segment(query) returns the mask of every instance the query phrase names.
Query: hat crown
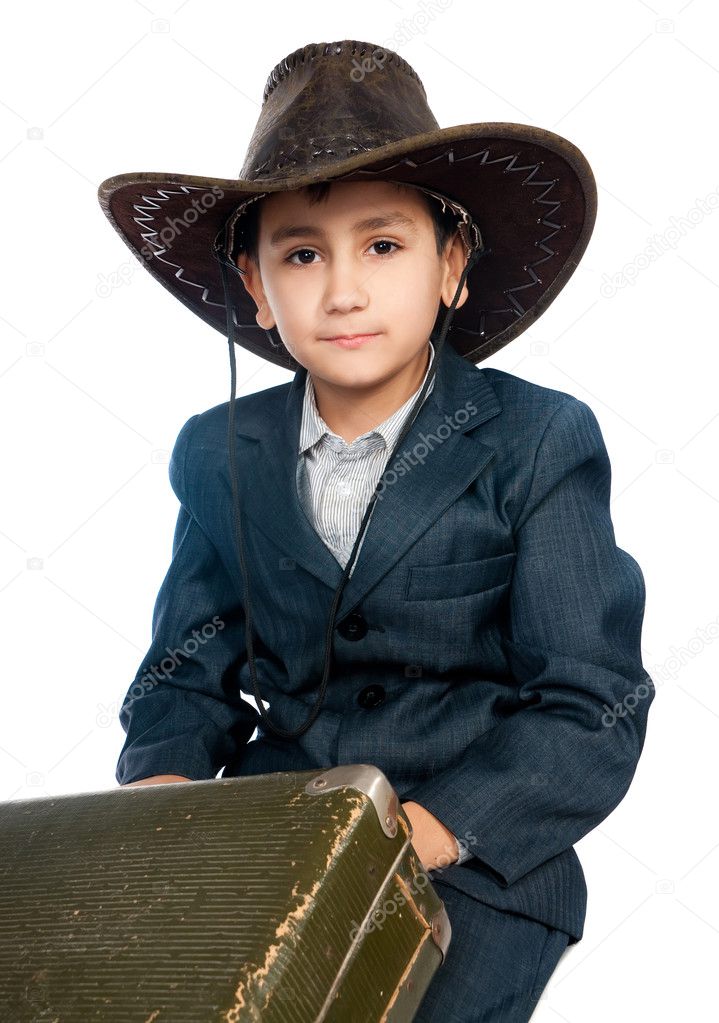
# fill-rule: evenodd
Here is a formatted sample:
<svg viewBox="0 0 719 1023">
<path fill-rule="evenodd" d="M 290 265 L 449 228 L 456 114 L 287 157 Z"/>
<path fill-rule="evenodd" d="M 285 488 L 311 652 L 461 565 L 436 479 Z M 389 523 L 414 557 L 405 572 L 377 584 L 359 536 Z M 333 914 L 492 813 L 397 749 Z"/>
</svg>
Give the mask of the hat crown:
<svg viewBox="0 0 719 1023">
<path fill-rule="evenodd" d="M 248 146 L 240 178 L 265 182 L 275 178 L 305 177 L 317 171 L 318 178 L 331 171 L 333 166 L 360 152 L 366 152 L 397 142 L 414 135 L 437 130 L 439 125 L 428 104 L 423 84 L 414 69 L 396 52 L 368 42 L 344 40 L 335 42 L 307 44 L 287 56 L 272 69 L 265 86 L 261 111 Z"/>
</svg>

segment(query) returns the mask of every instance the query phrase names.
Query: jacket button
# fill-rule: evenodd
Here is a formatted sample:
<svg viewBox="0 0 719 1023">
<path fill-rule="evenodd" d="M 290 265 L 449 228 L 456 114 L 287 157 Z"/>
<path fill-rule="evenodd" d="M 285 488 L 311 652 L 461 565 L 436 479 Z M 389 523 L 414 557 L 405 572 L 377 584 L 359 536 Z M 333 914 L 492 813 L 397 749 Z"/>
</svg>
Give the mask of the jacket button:
<svg viewBox="0 0 719 1023">
<path fill-rule="evenodd" d="M 346 639 L 352 641 L 361 640 L 367 634 L 368 628 L 367 622 L 361 614 L 353 612 L 344 619 L 337 627 L 338 632 Z"/>
<path fill-rule="evenodd" d="M 369 709 L 373 708 L 382 704 L 385 699 L 385 691 L 382 685 L 373 684 L 368 686 L 361 690 L 357 697 L 357 701 L 360 706 Z"/>
</svg>

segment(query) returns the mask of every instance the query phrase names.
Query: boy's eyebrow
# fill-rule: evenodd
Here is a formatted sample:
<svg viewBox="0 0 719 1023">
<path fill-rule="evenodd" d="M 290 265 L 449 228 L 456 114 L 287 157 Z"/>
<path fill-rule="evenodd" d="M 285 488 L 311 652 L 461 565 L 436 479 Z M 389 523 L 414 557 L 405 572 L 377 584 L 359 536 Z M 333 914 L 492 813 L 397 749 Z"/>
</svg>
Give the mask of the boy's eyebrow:
<svg viewBox="0 0 719 1023">
<path fill-rule="evenodd" d="M 386 214 L 361 219 L 351 226 L 353 231 L 358 232 L 381 229 L 392 227 L 403 227 L 409 230 L 415 230 L 416 224 L 414 220 L 400 211 L 392 211 Z M 315 225 L 305 225 L 289 224 L 279 228 L 272 233 L 270 240 L 270 246 L 276 246 L 290 238 L 301 236 L 324 237 L 326 233 Z"/>
</svg>

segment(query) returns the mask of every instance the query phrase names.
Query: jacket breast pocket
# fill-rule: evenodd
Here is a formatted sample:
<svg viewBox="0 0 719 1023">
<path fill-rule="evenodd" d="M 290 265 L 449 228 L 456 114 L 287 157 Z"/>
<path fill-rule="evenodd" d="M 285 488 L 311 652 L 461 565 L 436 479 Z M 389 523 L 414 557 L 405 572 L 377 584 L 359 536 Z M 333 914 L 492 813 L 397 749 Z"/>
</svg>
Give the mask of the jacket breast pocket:
<svg viewBox="0 0 719 1023">
<path fill-rule="evenodd" d="M 411 601 L 438 600 L 466 596 L 487 591 L 506 584 L 510 578 L 515 556 L 514 551 L 508 553 L 471 561 L 447 564 L 410 566 L 404 598 Z"/>
</svg>

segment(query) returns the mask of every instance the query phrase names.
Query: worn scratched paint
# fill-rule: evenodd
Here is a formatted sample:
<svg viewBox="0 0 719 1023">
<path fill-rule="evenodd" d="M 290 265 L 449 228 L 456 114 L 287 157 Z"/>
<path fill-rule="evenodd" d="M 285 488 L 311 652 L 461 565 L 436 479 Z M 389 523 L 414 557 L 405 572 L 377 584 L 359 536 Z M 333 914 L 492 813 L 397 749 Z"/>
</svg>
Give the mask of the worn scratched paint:
<svg viewBox="0 0 719 1023">
<path fill-rule="evenodd" d="M 241 1023 L 242 1017 L 240 1012 L 251 1005 L 248 1001 L 253 991 L 261 989 L 275 964 L 279 954 L 288 941 L 296 941 L 301 939 L 301 925 L 313 906 L 315 897 L 322 883 L 321 879 L 314 882 L 309 892 L 300 897 L 299 903 L 278 926 L 274 937 L 281 940 L 276 944 L 271 944 L 267 949 L 263 964 L 240 981 L 235 991 L 235 1003 L 227 1012 L 223 1018 L 226 1023 Z M 354 803 L 345 824 L 339 827 L 327 854 L 325 865 L 325 873 L 329 870 L 348 841 L 357 823 L 361 819 L 367 799 L 360 794 L 353 794 L 347 797 L 347 803 Z M 291 894 L 296 897 L 300 896 L 296 882 Z"/>
</svg>

